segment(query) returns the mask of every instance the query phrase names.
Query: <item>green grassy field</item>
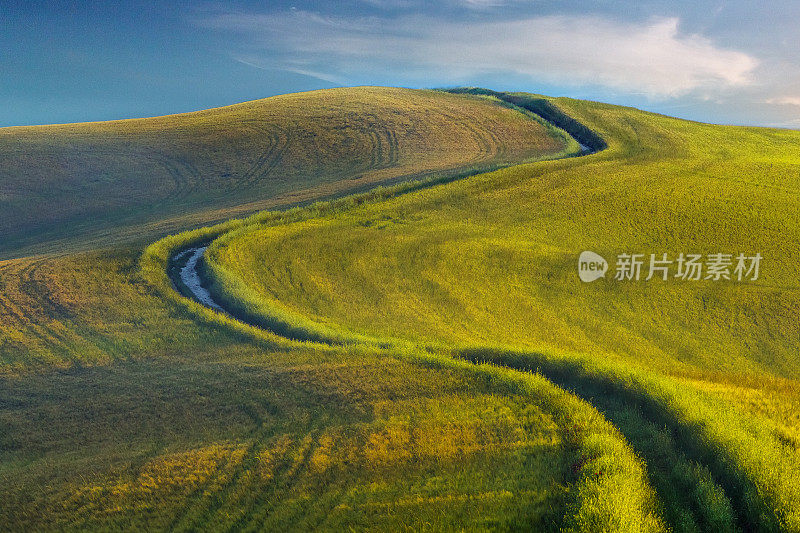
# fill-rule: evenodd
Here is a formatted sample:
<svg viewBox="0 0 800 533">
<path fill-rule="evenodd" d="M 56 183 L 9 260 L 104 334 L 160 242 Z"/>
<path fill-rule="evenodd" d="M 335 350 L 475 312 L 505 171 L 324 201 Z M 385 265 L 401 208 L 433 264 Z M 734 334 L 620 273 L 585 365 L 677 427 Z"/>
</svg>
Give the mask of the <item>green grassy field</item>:
<svg viewBox="0 0 800 533">
<path fill-rule="evenodd" d="M 609 149 L 589 157 L 517 166 L 489 174 L 289 224 L 253 224 L 221 236 L 211 246 L 206 271 L 216 284 L 211 291 L 234 311 L 265 323 L 288 322 L 296 334 L 338 342 L 413 342 L 472 360 L 537 371 L 597 406 L 618 427 L 647 464 L 648 474 L 661 502 L 666 523 L 678 530 L 733 528 L 797 529 L 800 525 L 798 366 L 800 292 L 797 281 L 800 139 L 798 132 L 703 125 L 601 104 L 556 99 L 556 105 L 597 132 L 609 143 Z M 613 281 L 582 284 L 577 277 L 577 258 L 582 250 L 592 250 L 610 259 L 621 253 L 760 253 L 765 257 L 759 279 L 753 282 Z"/>
<path fill-rule="evenodd" d="M 408 177 L 491 167 L 577 148 L 564 136 L 527 116 L 489 101 L 438 92 L 382 88 L 358 88 L 286 95 L 199 112 L 153 118 L 82 124 L 0 128 L 0 259 L 74 249 L 77 244 L 86 249 L 157 238 L 168 233 L 265 209 L 337 195 Z"/>
<path fill-rule="evenodd" d="M 59 234 L 54 242 L 31 234 L 30 243 L 59 252 L 0 261 L 0 530 L 154 530 L 351 529 L 432 530 L 471 528 L 551 530 L 609 518 L 604 509 L 616 503 L 608 486 L 625 482 L 641 490 L 613 515 L 624 523 L 658 524 L 653 495 L 643 480 L 642 466 L 616 430 L 591 407 L 539 377 L 508 378 L 494 369 L 401 351 L 306 346 L 244 331 L 233 324 L 204 318 L 174 299 L 171 287 L 157 284 L 141 257 L 144 246 L 168 227 L 188 228 L 208 219 L 202 210 L 176 216 L 168 199 L 144 215 L 155 217 L 140 227 L 112 213 L 92 219 L 89 233 L 68 229 L 64 212 L 48 220 L 49 210 L 36 203 L 40 197 L 28 192 L 30 203 Z M 535 118 L 485 99 L 412 91 L 366 89 L 348 91 L 286 97 L 335 116 L 305 129 L 333 130 L 345 114 L 354 123 L 372 123 L 371 109 L 392 111 L 397 138 L 418 138 L 369 180 L 435 174 L 442 178 L 523 159 L 561 156 L 576 152 L 576 143 Z M 302 180 L 286 179 L 285 192 L 249 192 L 249 206 L 218 209 L 219 219 L 264 205 L 326 196 L 361 186 L 346 179 L 334 182 L 325 170 L 350 165 L 354 148 L 332 148 L 316 181 L 331 184 L 308 189 Z M 124 199 L 128 210 L 151 192 L 152 181 L 134 179 L 120 169 L 133 193 Z M 10 255 L 23 255 L 18 242 L 2 241 Z M 289 174 L 295 169 L 283 160 L 275 172 Z M 249 106 L 258 109 L 276 104 L 266 101 Z M 392 110 L 390 103 L 399 101 L 406 107 Z"/>
<path fill-rule="evenodd" d="M 798 376 L 797 282 L 800 132 L 709 126 L 603 104 L 517 95 L 498 96 L 542 113 L 600 152 L 577 158 L 578 143 L 547 122 L 492 97 L 389 89 L 350 89 L 293 95 L 189 115 L 102 125 L 55 127 L 55 138 L 16 129 L 0 130 L 0 151 L 24 146 L 29 163 L 39 164 L 41 152 L 78 154 L 70 165 L 43 164 L 26 179 L 4 162 L 0 182 L 34 217 L 2 220 L 13 237 L 1 249 L 0 300 L 0 530 L 272 530 L 800 531 L 800 394 Z M 618 253 L 762 253 L 762 276 L 755 282 L 579 282 L 576 256 L 588 248 L 610 259 Z M 168 274 L 170 258 L 185 247 L 212 242 L 201 269 L 215 298 L 242 320 L 209 310 L 175 292 Z M 411 177 L 420 179 L 333 201 L 221 223 L 152 242 L 163 234 L 271 207 L 333 196 Z M 169 161 L 191 161 L 199 172 L 179 187 L 167 184 L 167 171 L 135 155 L 169 152 Z M 51 183 L 79 183 L 102 200 L 79 208 L 59 204 Z M 121 187 L 118 210 L 81 173 L 95 165 Z M 266 130 L 293 132 L 278 158 Z M 69 136 L 82 129 L 92 132 L 81 152 Z M 125 151 L 124 129 L 135 126 L 136 151 Z M 67 223 L 92 213 L 91 222 L 77 229 Z M 23 256 L 35 250 L 60 251 L 58 255 Z M 266 129 L 248 129 L 250 116 Z"/>
<path fill-rule="evenodd" d="M 92 254 L 66 259 L 12 263 L 29 291 L 24 298 L 50 304 L 46 318 L 30 314 L 24 336 L 33 358 L 40 346 L 57 346 L 68 359 L 32 361 L 26 367 L 7 365 L 0 381 L 0 454 L 0 527 L 4 530 L 131 530 L 351 529 L 433 530 L 469 528 L 557 530 L 561 524 L 606 523 L 610 517 L 622 524 L 658 524 L 653 497 L 639 461 L 615 428 L 588 405 L 535 375 L 512 379 L 496 370 L 413 353 L 291 344 L 266 335 L 250 336 L 222 321 L 200 317 L 159 296 L 158 290 L 135 274 L 137 254 Z M 613 486 L 631 486 L 637 493 L 616 499 Z"/>
</svg>

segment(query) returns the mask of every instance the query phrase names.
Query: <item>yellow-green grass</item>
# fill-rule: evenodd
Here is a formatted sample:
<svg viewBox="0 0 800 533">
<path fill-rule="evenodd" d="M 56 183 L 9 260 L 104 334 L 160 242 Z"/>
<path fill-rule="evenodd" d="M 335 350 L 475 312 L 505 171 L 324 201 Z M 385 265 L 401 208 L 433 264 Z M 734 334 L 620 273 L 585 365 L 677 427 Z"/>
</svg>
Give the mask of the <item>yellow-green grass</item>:
<svg viewBox="0 0 800 533">
<path fill-rule="evenodd" d="M 380 350 L 347 346 L 333 348 L 290 341 L 243 325 L 176 296 L 167 277 L 167 258 L 181 247 L 245 225 L 235 221 L 157 242 L 142 257 L 140 247 L 127 245 L 77 253 L 19 258 L 0 262 L 0 530 L 309 530 L 449 530 L 482 529 L 510 530 L 657 531 L 663 529 L 654 495 L 639 460 L 617 430 L 590 406 L 540 377 L 473 364 L 411 349 Z M 67 249 L 146 239 L 158 227 L 184 227 L 203 220 L 204 213 L 188 212 L 137 235 L 124 219 L 89 242 L 65 236 Z M 411 184 L 352 199 L 256 217 L 250 221 L 286 223 L 424 186 Z M 540 157 L 542 152 L 518 152 L 516 158 Z M 569 155 L 576 144 L 570 141 L 560 155 Z M 547 135 L 564 135 L 546 126 Z"/>
<path fill-rule="evenodd" d="M 30 376 L 3 385 L 3 408 L 2 530 L 80 529 L 225 529 L 233 525 L 303 530 L 310 526 L 418 525 L 480 525 L 482 521 L 559 521 L 571 497 L 573 449 L 550 415 L 520 396 L 500 395 L 473 378 L 368 355 L 309 352 L 276 353 L 233 344 L 221 349 L 206 348 L 201 354 Z"/>
<path fill-rule="evenodd" d="M 64 350 L 93 357 L 48 362 L 56 367 L 10 367 L 0 381 L 0 530 L 227 530 L 390 529 L 394 530 L 537 529 L 658 531 L 663 529 L 643 467 L 621 435 L 591 407 L 543 379 L 417 352 L 318 347 L 247 337 L 209 310 L 200 322 L 173 298 L 161 299 L 159 282 L 146 263 L 169 246 L 153 247 L 142 263 L 150 284 L 141 279 L 135 251 L 52 259 L 40 265 L 29 264 L 23 283 L 27 296 L 61 309 L 47 322 L 30 310 L 25 336 L 45 344 L 62 340 Z M 89 268 L 105 274 L 88 276 Z"/>
<path fill-rule="evenodd" d="M 800 337 L 794 321 L 798 311 L 799 201 L 800 132 L 706 126 L 609 106 L 574 104 L 610 141 L 612 149 L 589 157 L 519 166 L 318 219 L 285 226 L 257 227 L 240 238 L 223 237 L 211 251 L 211 260 L 236 273 L 252 291 L 308 318 L 372 336 L 466 343 L 495 343 L 530 348 L 552 348 L 596 352 L 625 361 L 642 361 L 665 372 L 691 374 L 699 370 L 797 377 L 799 371 L 797 348 Z M 760 252 L 764 257 L 760 279 L 756 283 L 702 282 L 578 283 L 577 254 L 591 249 L 610 259 L 620 252 L 664 253 Z"/>
<path fill-rule="evenodd" d="M 289 224 L 256 223 L 234 230 L 212 243 L 205 266 L 216 298 L 242 316 L 310 339 L 437 346 L 455 356 L 522 369 L 533 369 L 595 404 L 622 432 L 647 463 L 648 473 L 664 507 L 663 516 L 675 530 L 745 528 L 800 531 L 800 427 L 796 411 L 800 365 L 798 266 L 800 255 L 800 132 L 712 126 L 601 104 L 556 98 L 555 105 L 602 135 L 609 150 L 583 158 L 523 165 Z M 762 253 L 761 277 L 755 282 L 603 281 L 583 285 L 577 277 L 577 258 L 582 250 L 592 250 L 612 260 L 619 253 Z"/>
<path fill-rule="evenodd" d="M 419 178 L 447 180 L 480 167 L 506 164 L 521 159 L 574 154 L 576 142 L 539 118 L 490 99 L 428 91 L 382 88 L 356 88 L 282 96 L 208 111 L 152 119 L 0 130 L 0 145 L 9 147 L 7 159 L 0 155 L 0 187 L 13 193 L 25 215 L 3 208 L 1 247 L 13 255 L 23 252 L 14 245 L 16 231 L 54 253 L 16 258 L 0 263 L 0 372 L 46 364 L 66 365 L 131 357 L 155 346 L 180 350 L 180 334 L 153 340 L 151 332 L 164 316 L 142 319 L 140 293 L 149 289 L 128 275 L 132 266 L 118 263 L 115 258 L 135 253 L 139 246 L 166 230 L 184 230 L 212 219 L 227 218 L 267 204 L 315 200 L 340 191 L 412 175 Z M 81 188 L 79 202 L 71 202 L 71 192 L 59 189 L 64 183 L 80 182 L 91 189 L 95 170 L 85 157 L 105 166 L 103 172 L 119 172 L 116 194 L 129 199 L 132 205 L 147 195 L 159 195 L 158 188 L 164 177 L 143 157 L 121 167 L 115 157 L 123 157 L 127 146 L 150 153 L 160 146 L 174 156 L 205 158 L 207 165 L 250 165 L 249 159 L 267 154 L 270 142 L 251 125 L 276 125 L 292 131 L 292 140 L 268 172 L 253 177 L 250 190 L 236 192 L 243 171 L 232 172 L 224 184 L 209 166 L 202 175 L 204 181 L 191 183 L 208 205 L 220 205 L 214 188 L 245 196 L 247 203 L 232 203 L 232 207 L 199 208 L 176 190 L 175 205 L 158 201 L 151 222 L 130 226 L 123 206 L 104 215 L 88 214 L 105 195 Z M 55 242 L 23 228 L 25 216 L 63 232 Z M 81 228 L 63 222 L 61 209 L 82 212 L 81 227 L 99 229 L 87 237 Z M 48 164 L 50 152 L 64 152 L 61 166 Z M 393 141 L 392 157 L 378 158 L 377 151 L 388 153 L 387 138 Z M 48 193 L 33 194 L 36 187 Z M 309 180 L 320 182 L 309 189 Z"/>
<path fill-rule="evenodd" d="M 474 168 L 488 168 L 532 158 L 578 151 L 577 145 L 549 124 L 488 99 L 428 91 L 388 88 L 354 88 L 285 95 L 221 108 L 164 117 L 81 124 L 0 128 L 0 258 L 117 245 L 124 242 L 152 240 L 169 232 L 273 207 L 331 196 L 413 176 L 458 172 Z"/>
<path fill-rule="evenodd" d="M 726 530 L 734 527 L 797 530 L 797 421 L 796 347 L 779 304 L 759 293 L 737 302 L 754 344 L 750 352 L 734 329 L 725 330 L 725 299 L 738 292 L 698 283 L 698 294 L 676 299 L 671 286 L 617 287 L 604 282 L 582 287 L 573 269 L 582 245 L 606 255 L 636 244 L 683 244 L 693 223 L 703 231 L 700 247 L 733 231 L 731 223 L 713 232 L 722 193 L 733 213 L 749 212 L 748 229 L 720 242 L 739 245 L 759 225 L 789 228 L 784 236 L 769 233 L 773 251 L 787 250 L 758 291 L 790 278 L 793 183 L 779 183 L 794 165 L 796 133 L 699 126 L 600 104 L 555 100 L 561 108 L 602 133 L 611 150 L 585 158 L 528 165 L 435 188 L 411 185 L 283 213 L 267 213 L 159 241 L 145 252 L 130 246 L 67 256 L 25 258 L 1 263 L 0 490 L 0 529 L 359 530 L 567 529 L 589 531 Z M 219 237 L 205 272 L 216 276 L 215 294 L 249 317 L 290 327 L 294 337 L 335 341 L 333 346 L 290 340 L 210 311 L 175 294 L 167 276 L 168 258 L 183 247 Z M 703 305 L 719 314 L 699 343 L 691 340 L 677 357 L 671 348 L 683 335 L 699 337 L 693 317 L 668 311 L 663 327 L 636 321 L 673 301 Z M 88 245 L 135 239 L 216 218 L 188 210 L 139 234 L 122 220 Z M 723 153 L 737 169 L 763 158 L 765 170 L 742 182 L 742 176 L 692 176 L 692 163 L 718 165 Z M 658 241 L 658 234 L 695 203 L 713 209 Z M 337 307 L 325 301 L 326 283 L 342 284 L 342 298 L 363 298 Z M 652 186 L 671 173 L 690 193 Z M 743 158 L 722 141 L 736 135 L 751 155 Z M 789 308 L 796 304 L 788 283 L 773 290 Z M 630 224 L 650 238 L 626 231 L 618 242 L 607 234 Z M 600 225 L 584 229 L 583 221 L 602 213 Z M 561 323 L 547 301 L 566 309 Z M 648 210 L 672 216 L 660 222 Z M 626 219 L 610 206 L 637 215 Z M 727 349 L 735 362 L 716 356 Z M 225 255 L 241 243 L 239 256 Z"/>
</svg>

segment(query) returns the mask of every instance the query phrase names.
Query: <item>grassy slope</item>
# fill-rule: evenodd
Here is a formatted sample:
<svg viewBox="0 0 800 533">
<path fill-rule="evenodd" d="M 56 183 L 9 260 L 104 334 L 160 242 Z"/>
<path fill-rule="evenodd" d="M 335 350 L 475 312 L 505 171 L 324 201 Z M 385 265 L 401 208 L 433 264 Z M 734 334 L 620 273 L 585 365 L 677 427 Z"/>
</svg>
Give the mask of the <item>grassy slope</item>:
<svg viewBox="0 0 800 533">
<path fill-rule="evenodd" d="M 795 215 L 800 211 L 800 180 L 795 178 L 800 159 L 800 133 L 698 125 L 624 109 L 586 106 L 613 144 L 611 150 L 590 157 L 517 167 L 359 209 L 324 220 L 252 232 L 243 238 L 229 239 L 214 257 L 236 271 L 255 291 L 307 316 L 370 335 L 467 343 L 497 343 L 531 348 L 592 351 L 646 363 L 663 371 L 691 373 L 698 369 L 798 377 L 798 332 L 794 322 L 799 309 L 796 259 L 800 253 L 800 228 Z M 610 259 L 622 252 L 663 253 L 761 252 L 765 256 L 760 280 L 751 284 L 658 282 L 577 284 L 576 259 L 581 250 L 593 250 Z"/>
<path fill-rule="evenodd" d="M 651 494 L 640 465 L 617 432 L 588 406 L 539 377 L 509 378 L 494 371 L 407 354 L 354 348 L 329 349 L 290 345 L 262 336 L 246 336 L 215 317 L 201 319 L 163 298 L 136 275 L 135 255 L 120 253 L 114 256 L 93 253 L 79 258 L 36 264 L 15 262 L 38 290 L 27 293 L 53 305 L 46 320 L 31 315 L 32 344 L 83 335 L 79 345 L 62 345 L 66 354 L 97 356 L 59 369 L 18 370 L 0 378 L 0 530 L 171 529 L 179 530 L 264 528 L 287 530 L 370 528 L 433 530 L 474 528 L 555 530 L 567 517 L 578 516 L 582 524 L 613 523 L 630 530 L 649 530 L 659 525 L 652 513 Z"/>
<path fill-rule="evenodd" d="M 363 88 L 288 95 L 189 115 L 109 123 L 0 130 L 0 140 L 22 143 L 25 138 L 47 153 L 80 143 L 81 149 L 71 148 L 60 171 L 52 173 L 46 159 L 33 161 L 25 171 L 14 172 L 16 166 L 23 167 L 24 157 L 0 161 L 0 188 L 17 191 L 19 209 L 0 210 L 4 235 L 0 249 L 13 247 L 14 235 L 36 238 L 36 231 L 27 232 L 26 216 L 68 237 L 50 244 L 59 255 L 82 247 L 112 248 L 110 252 L 67 255 L 63 257 L 24 257 L 0 263 L 0 368 L 58 363 L 103 361 L 134 356 L 146 346 L 168 346 L 177 340 L 168 336 L 161 343 L 153 340 L 154 326 L 162 317 L 146 319 L 131 305 L 117 305 L 105 295 L 124 296 L 124 301 L 134 302 L 130 272 L 122 272 L 116 256 L 138 254 L 139 248 L 125 241 L 149 242 L 154 228 L 175 227 L 183 230 L 202 221 L 207 212 L 200 210 L 181 218 L 171 212 L 142 230 L 133 231 L 123 213 L 145 200 L 161 197 L 158 187 L 166 177 L 150 167 L 147 158 L 135 159 L 133 168 L 117 167 L 109 160 L 132 146 L 151 154 L 153 142 L 177 158 L 203 159 L 202 180 L 189 183 L 205 204 L 220 203 L 220 193 L 251 202 L 232 210 L 253 209 L 254 198 L 268 203 L 320 197 L 370 182 L 449 169 L 460 171 L 478 165 L 496 165 L 518 158 L 553 156 L 575 148 L 563 134 L 521 113 L 485 99 L 400 89 Z M 248 125 L 253 121 L 259 124 L 279 124 L 297 139 L 246 185 L 242 182 L 248 161 L 268 156 L 268 139 Z M 110 198 L 89 181 L 70 193 L 53 186 L 53 182 L 79 181 L 95 170 L 83 160 L 88 157 L 109 165 L 103 172 L 116 173 L 114 193 L 123 207 L 106 212 L 99 204 Z M 173 199 L 160 198 L 147 217 L 162 211 L 197 209 L 187 191 L 177 191 Z M 88 244 L 72 225 L 63 223 L 63 217 L 84 217 L 89 226 L 114 225 Z M 213 168 L 238 164 L 222 182 Z M 215 210 L 212 217 L 228 217 L 231 210 Z M 379 142 L 374 136 L 393 139 L 390 158 L 386 138 Z M 82 203 L 69 202 L 70 194 L 81 195 Z M 59 134 L 55 138 L 42 133 L 51 130 Z"/>
<path fill-rule="evenodd" d="M 462 372 L 421 368 L 417 365 L 368 354 L 296 350 L 278 353 L 206 333 L 203 351 L 170 358 L 29 377 L 4 391 L 4 402 L 15 406 L 4 410 L 1 529 L 18 530 L 75 528 L 168 529 L 259 527 L 304 530 L 311 526 L 336 530 L 343 526 L 431 528 L 541 522 L 540 526 L 560 520 L 572 496 L 567 490 L 573 477 L 574 447 L 549 413 L 519 394 L 500 394 L 496 388 Z"/>
<path fill-rule="evenodd" d="M 423 354 L 352 347 L 335 349 L 293 344 L 248 332 L 214 316 L 198 319 L 198 310 L 165 296 L 170 287 L 143 280 L 138 268 L 140 248 L 129 245 L 58 256 L 27 257 L 0 262 L 0 356 L 0 530 L 171 529 L 309 529 L 376 528 L 431 530 L 474 528 L 554 530 L 563 525 L 644 530 L 660 528 L 642 466 L 616 430 L 588 405 L 537 376 L 517 376 Z M 505 158 L 539 156 L 551 140 L 538 124 L 486 101 L 446 96 L 457 124 L 452 131 L 442 119 L 427 150 L 447 137 L 468 144 L 462 160 L 443 162 L 456 167 L 472 166 L 500 148 L 475 150 L 465 131 L 499 127 Z M 128 220 L 119 220 L 95 241 L 105 245 L 126 237 Z M 86 248 L 80 235 L 66 241 L 66 248 Z M 444 155 L 435 153 L 426 168 L 440 168 Z M 478 119 L 465 122 L 463 111 L 475 108 Z M 413 93 L 424 103 L 441 96 Z M 413 134 L 400 122 L 396 135 Z M 531 152 L 524 147 L 536 139 L 542 143 Z M 482 124 L 483 110 L 495 119 Z M 438 111 L 423 119 L 436 123 Z M 335 152 L 349 159 L 352 151 Z"/>
<path fill-rule="evenodd" d="M 609 150 L 587 158 L 520 166 L 313 220 L 280 226 L 255 226 L 219 239 L 212 249 L 210 269 L 218 282 L 217 292 L 241 308 L 294 322 L 295 329 L 347 337 L 353 335 L 494 348 L 456 351 L 469 358 L 539 371 L 594 403 L 614 422 L 648 463 L 648 473 L 662 500 L 665 518 L 675 529 L 746 527 L 800 529 L 800 489 L 796 483 L 800 444 L 797 314 L 800 309 L 796 261 L 800 253 L 799 198 L 800 133 L 788 131 L 710 126 L 599 104 L 556 99 L 562 109 L 599 132 L 609 142 Z M 619 253 L 760 253 L 765 257 L 760 280 L 747 284 L 661 282 L 580 284 L 575 272 L 578 253 L 588 248 L 610 258 Z"/>
<path fill-rule="evenodd" d="M 536 121 L 486 100 L 451 95 L 439 92 L 384 88 L 357 88 L 285 95 L 206 111 L 154 118 L 94 123 L 0 129 L 0 257 L 73 249 L 78 242 L 86 249 L 154 238 L 169 232 L 262 209 L 336 194 L 412 175 L 502 164 L 567 149 L 565 139 Z"/>
</svg>

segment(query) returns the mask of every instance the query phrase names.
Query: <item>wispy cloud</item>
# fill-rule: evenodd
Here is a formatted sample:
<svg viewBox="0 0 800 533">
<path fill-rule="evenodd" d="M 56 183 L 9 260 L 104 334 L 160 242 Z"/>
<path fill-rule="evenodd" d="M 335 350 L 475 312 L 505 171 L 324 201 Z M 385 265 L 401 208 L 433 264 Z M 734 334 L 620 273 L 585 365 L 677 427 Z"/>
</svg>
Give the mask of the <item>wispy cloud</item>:
<svg viewBox="0 0 800 533">
<path fill-rule="evenodd" d="M 434 80 L 439 84 L 458 83 L 477 75 L 512 73 L 537 81 L 570 85 L 597 85 L 656 98 L 677 96 L 696 91 L 751 85 L 758 61 L 751 55 L 719 46 L 701 35 L 680 33 L 678 18 L 663 18 L 641 23 L 623 23 L 596 16 L 552 16 L 488 22 L 448 22 L 424 16 L 350 18 L 325 16 L 312 12 L 294 10 L 270 14 L 221 13 L 201 20 L 201 25 L 244 35 L 251 53 L 260 53 L 276 66 L 292 67 L 291 62 L 301 59 L 309 72 L 331 72 L 326 77 L 339 80 L 361 79 L 377 72 L 391 71 L 397 81 Z M 499 0 L 459 0 L 463 3 L 486 6 Z"/>
<path fill-rule="evenodd" d="M 383 9 L 405 9 L 419 6 L 418 0 L 360 0 L 365 4 L 366 4 Z"/>
<path fill-rule="evenodd" d="M 232 59 L 237 62 L 260 70 L 273 70 L 278 69 L 306 76 L 337 85 L 346 85 L 346 80 L 327 73 L 311 70 L 302 67 L 302 62 L 298 65 L 292 65 L 288 63 L 277 66 L 269 64 L 264 64 L 260 58 L 256 57 L 245 57 L 233 55 Z"/>
<path fill-rule="evenodd" d="M 781 96 L 767 99 L 765 103 L 773 105 L 779 105 L 800 106 L 800 96 Z"/>
<path fill-rule="evenodd" d="M 471 9 L 482 10 L 491 8 L 504 6 L 508 4 L 513 2 L 515 0 L 458 0 L 458 4 L 466 8 Z"/>
</svg>

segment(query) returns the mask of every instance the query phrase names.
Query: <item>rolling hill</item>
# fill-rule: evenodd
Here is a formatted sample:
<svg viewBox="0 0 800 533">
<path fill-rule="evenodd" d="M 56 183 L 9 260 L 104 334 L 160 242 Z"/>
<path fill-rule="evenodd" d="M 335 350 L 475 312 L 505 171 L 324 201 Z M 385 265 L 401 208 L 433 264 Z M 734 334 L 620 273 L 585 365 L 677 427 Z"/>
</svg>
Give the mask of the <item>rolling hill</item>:
<svg viewBox="0 0 800 533">
<path fill-rule="evenodd" d="M 798 132 L 703 125 L 619 107 L 557 99 L 555 105 L 599 133 L 609 149 L 588 157 L 517 166 L 433 188 L 288 223 L 253 222 L 215 239 L 206 255 L 205 272 L 213 298 L 242 320 L 299 338 L 334 343 L 425 346 L 454 357 L 537 371 L 594 405 L 617 424 L 646 463 L 667 524 L 676 529 L 797 529 L 800 489 L 796 483 L 800 434 L 797 415 L 800 334 L 796 325 L 800 304 L 796 259 L 800 253 L 798 232 L 800 140 Z M 586 249 L 608 258 L 637 253 L 645 258 L 691 254 L 759 254 L 765 258 L 757 280 L 715 279 L 705 274 L 697 281 L 665 279 L 614 280 L 613 271 L 602 281 L 584 285 L 577 277 L 578 257 Z"/>
<path fill-rule="evenodd" d="M 11 257 L 0 264 L 0 530 L 169 530 L 281 528 L 398 528 L 416 524 L 443 529 L 458 523 L 555 526 L 579 501 L 571 492 L 570 450 L 583 434 L 564 433 L 553 417 L 579 412 L 599 434 L 616 443 L 613 428 L 577 400 L 542 380 L 515 385 L 517 392 L 499 396 L 495 386 L 469 368 L 427 368 L 371 350 L 335 350 L 287 346 L 199 319 L 153 285 L 141 263 L 143 247 L 159 235 L 268 206 L 304 202 L 410 176 L 441 181 L 526 159 L 552 158 L 578 153 L 577 143 L 542 119 L 491 99 L 420 91 L 363 88 L 295 95 L 196 114 L 126 122 L 2 130 L 7 153 L 2 163 L 5 216 L 3 254 Z M 247 174 L 257 160 L 270 155 L 270 138 L 246 123 L 251 116 L 260 123 L 283 124 L 298 138 L 269 171 Z M 202 174 L 172 182 L 167 161 L 207 161 Z M 555 415 L 526 403 L 529 388 L 549 394 L 562 408 Z M 224 179 L 214 164 L 242 165 Z M 641 474 L 633 457 L 620 445 L 633 476 Z M 342 502 L 342 485 L 355 496 L 350 507 Z M 476 459 L 469 470 L 461 469 L 464 453 Z M 219 114 L 234 116 L 221 128 Z M 530 496 L 517 501 L 509 490 Z M 24 256 L 34 250 L 49 254 Z"/>
<path fill-rule="evenodd" d="M 114 123 L 0 130 L 0 182 L 10 215 L 0 271 L 0 530 L 273 530 L 800 531 L 800 417 L 797 256 L 800 132 L 712 126 L 594 102 L 465 88 L 451 92 L 360 88 L 289 95 L 195 114 Z M 764 263 L 756 280 L 614 280 L 614 273 L 587 285 L 578 280 L 578 256 L 589 249 L 611 261 L 620 254 L 761 253 Z M 178 280 L 188 250 L 208 246 L 197 270 L 222 313 L 199 304 Z M 229 220 L 269 206 L 306 205 Z M 86 206 L 57 201 L 68 196 L 92 199 Z M 34 250 L 60 252 L 50 256 L 23 256 Z"/>
<path fill-rule="evenodd" d="M 74 243 L 83 242 L 83 249 L 150 237 L 205 222 L 217 221 L 271 207 L 304 202 L 410 177 L 496 166 L 577 148 L 565 137 L 541 122 L 490 101 L 437 92 L 382 88 L 358 88 L 286 95 L 205 111 L 163 117 L 95 123 L 0 128 L 0 226 L 3 230 L 0 257 L 75 249 Z"/>
</svg>

